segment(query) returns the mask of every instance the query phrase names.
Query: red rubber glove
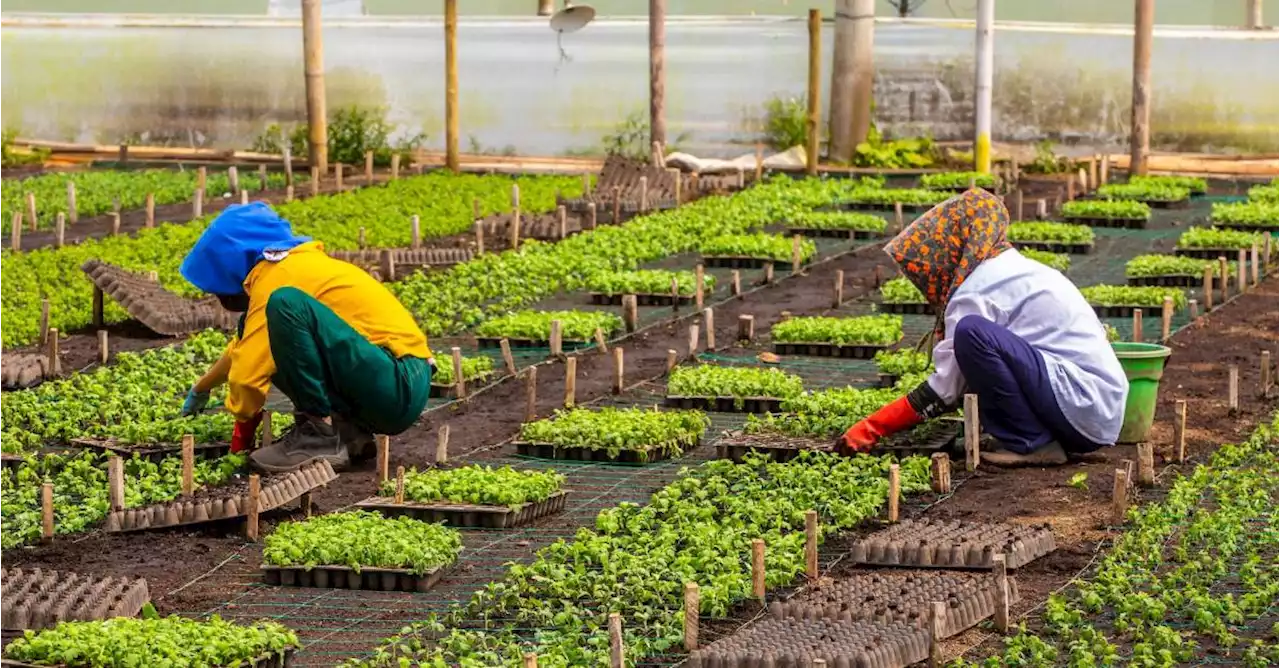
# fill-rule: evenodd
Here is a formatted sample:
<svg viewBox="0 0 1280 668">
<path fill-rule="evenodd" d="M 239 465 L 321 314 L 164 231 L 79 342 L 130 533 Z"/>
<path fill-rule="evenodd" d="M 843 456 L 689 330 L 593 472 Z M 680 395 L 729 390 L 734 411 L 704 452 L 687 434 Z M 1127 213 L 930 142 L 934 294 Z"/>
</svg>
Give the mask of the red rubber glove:
<svg viewBox="0 0 1280 668">
<path fill-rule="evenodd" d="M 257 429 L 262 420 L 262 413 L 260 412 L 248 421 L 237 421 L 234 428 L 231 441 L 230 452 L 235 453 L 249 450 L 253 448 L 255 444 L 255 438 Z"/>
<path fill-rule="evenodd" d="M 842 446 L 845 454 L 868 452 L 882 438 L 919 424 L 924 419 L 911 406 L 908 399 L 905 395 L 883 407 L 845 432 L 842 438 Z"/>
</svg>

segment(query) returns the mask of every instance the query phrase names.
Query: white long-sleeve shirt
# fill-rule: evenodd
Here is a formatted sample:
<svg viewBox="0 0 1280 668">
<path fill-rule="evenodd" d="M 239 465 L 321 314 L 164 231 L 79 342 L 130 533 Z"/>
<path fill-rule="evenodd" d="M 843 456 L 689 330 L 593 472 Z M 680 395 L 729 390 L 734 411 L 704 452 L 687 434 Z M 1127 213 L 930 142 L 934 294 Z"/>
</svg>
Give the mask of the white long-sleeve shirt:
<svg viewBox="0 0 1280 668">
<path fill-rule="evenodd" d="M 1053 392 L 1064 416 L 1079 433 L 1097 444 L 1113 444 L 1121 429 L 1128 388 L 1127 378 L 1107 339 L 1104 327 L 1077 288 L 1060 272 L 1010 250 L 981 263 L 956 290 L 945 310 L 945 339 L 934 348 L 935 371 L 927 382 L 945 404 L 955 405 L 965 390 L 965 381 L 954 355 L 954 334 L 957 323 L 967 315 L 978 315 L 1004 327 L 1025 340 L 1044 358 Z"/>
</svg>

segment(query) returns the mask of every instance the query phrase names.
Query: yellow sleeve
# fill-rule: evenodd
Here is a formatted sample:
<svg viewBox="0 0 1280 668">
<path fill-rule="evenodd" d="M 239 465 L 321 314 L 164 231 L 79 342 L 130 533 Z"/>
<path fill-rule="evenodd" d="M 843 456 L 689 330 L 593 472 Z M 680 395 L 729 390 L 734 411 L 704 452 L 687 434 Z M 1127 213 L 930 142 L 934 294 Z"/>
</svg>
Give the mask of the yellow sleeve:
<svg viewBox="0 0 1280 668">
<path fill-rule="evenodd" d="M 274 360 L 271 355 L 265 315 L 265 300 L 259 300 L 260 304 L 251 302 L 250 309 L 245 316 L 243 332 L 230 346 L 231 364 L 228 380 L 229 392 L 225 407 L 240 421 L 250 420 L 262 410 L 275 368 Z"/>
</svg>

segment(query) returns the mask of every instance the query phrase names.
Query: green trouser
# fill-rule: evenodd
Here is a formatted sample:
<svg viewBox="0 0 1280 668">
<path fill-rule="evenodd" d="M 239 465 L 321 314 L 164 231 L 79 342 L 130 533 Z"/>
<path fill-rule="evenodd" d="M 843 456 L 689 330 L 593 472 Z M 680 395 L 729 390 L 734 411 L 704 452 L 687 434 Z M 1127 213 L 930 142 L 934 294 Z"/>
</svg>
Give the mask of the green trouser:
<svg viewBox="0 0 1280 668">
<path fill-rule="evenodd" d="M 277 368 L 271 382 L 291 400 L 297 412 L 318 416 L 341 415 L 367 431 L 382 434 L 398 434 L 409 428 L 419 417 L 427 402 L 430 390 L 431 366 L 425 359 L 410 356 L 396 358 L 390 351 L 372 344 L 325 305 L 296 287 L 282 287 L 272 293 L 266 306 L 266 318 L 271 353 Z"/>
</svg>

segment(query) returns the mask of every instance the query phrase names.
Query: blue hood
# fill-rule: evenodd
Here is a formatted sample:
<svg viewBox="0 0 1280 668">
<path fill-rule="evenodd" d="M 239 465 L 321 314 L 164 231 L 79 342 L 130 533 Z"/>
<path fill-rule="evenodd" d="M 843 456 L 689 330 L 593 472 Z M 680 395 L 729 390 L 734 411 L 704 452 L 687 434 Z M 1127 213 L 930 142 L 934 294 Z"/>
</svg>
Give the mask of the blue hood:
<svg viewBox="0 0 1280 668">
<path fill-rule="evenodd" d="M 205 293 L 225 295 L 236 295 L 244 292 L 243 283 L 253 268 L 263 257 L 265 251 L 287 251 L 310 240 L 309 237 L 295 236 L 288 221 L 281 218 L 264 202 L 229 206 L 213 220 L 181 264 L 180 271 L 183 277 Z"/>
</svg>

